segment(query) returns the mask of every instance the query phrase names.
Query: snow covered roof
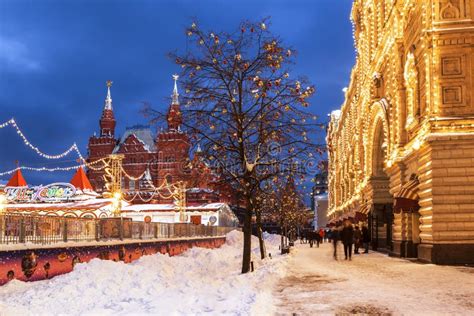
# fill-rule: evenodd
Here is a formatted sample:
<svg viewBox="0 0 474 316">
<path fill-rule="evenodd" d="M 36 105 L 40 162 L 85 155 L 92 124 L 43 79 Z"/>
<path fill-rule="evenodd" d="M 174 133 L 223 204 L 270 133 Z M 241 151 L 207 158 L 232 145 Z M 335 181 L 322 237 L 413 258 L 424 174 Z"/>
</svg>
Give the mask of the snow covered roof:
<svg viewBox="0 0 474 316">
<path fill-rule="evenodd" d="M 135 204 L 133 205 L 129 205 L 122 208 L 122 212 L 144 212 L 163 211 L 161 212 L 170 211 L 177 211 L 176 205 L 172 204 Z M 189 206 L 185 206 L 187 211 L 197 211 L 201 210 L 206 211 L 217 211 L 227 206 L 227 204 L 223 203 L 210 203 L 206 204 Z"/>
<path fill-rule="evenodd" d="M 206 188 L 188 188 L 186 191 L 189 193 L 203 193 L 201 192 L 209 193 L 213 193 L 214 191 L 214 190 Z"/>
<path fill-rule="evenodd" d="M 122 136 L 119 142 L 112 152 L 116 153 L 120 147 L 126 140 L 130 135 L 134 135 L 144 146 L 148 152 L 152 152 L 156 151 L 156 148 L 154 140 L 153 134 L 149 126 L 140 125 L 136 125 L 131 127 L 127 127 L 125 132 Z"/>
<path fill-rule="evenodd" d="M 15 203 L 8 204 L 8 210 L 66 210 L 94 210 L 103 208 L 108 207 L 114 203 L 112 198 L 103 199 L 95 198 L 84 200 L 79 201 L 62 203 L 19 203 L 15 204 Z M 128 206 L 128 203 L 122 201 L 122 205 Z"/>
</svg>

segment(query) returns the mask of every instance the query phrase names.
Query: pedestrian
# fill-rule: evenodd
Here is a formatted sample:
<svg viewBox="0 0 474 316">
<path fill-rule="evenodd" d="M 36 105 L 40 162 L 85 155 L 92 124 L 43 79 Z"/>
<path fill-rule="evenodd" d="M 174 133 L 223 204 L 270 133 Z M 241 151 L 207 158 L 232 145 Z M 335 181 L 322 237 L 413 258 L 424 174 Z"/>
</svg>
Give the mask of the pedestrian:
<svg viewBox="0 0 474 316">
<path fill-rule="evenodd" d="M 359 254 L 359 250 L 362 238 L 362 233 L 360 229 L 359 230 L 359 226 L 355 226 L 354 237 L 354 254 Z"/>
<path fill-rule="evenodd" d="M 320 241 L 323 242 L 325 233 L 323 229 L 321 228 L 319 231 Z"/>
<path fill-rule="evenodd" d="M 312 233 L 314 234 L 316 241 L 318 249 L 319 247 L 319 246 L 322 241 L 322 239 L 319 233 L 315 231 L 315 232 Z"/>
<path fill-rule="evenodd" d="M 344 227 L 341 232 L 341 240 L 344 246 L 345 261 L 346 260 L 351 260 L 352 252 L 352 247 L 354 240 L 354 230 L 352 224 L 348 219 L 344 224 Z"/>
<path fill-rule="evenodd" d="M 331 230 L 327 230 L 325 234 L 327 238 L 328 243 L 329 242 L 332 242 L 332 228 Z"/>
<path fill-rule="evenodd" d="M 339 231 L 337 227 L 334 227 L 331 233 L 332 240 L 334 251 L 333 256 L 336 261 L 337 259 L 337 249 L 339 237 Z"/>
<path fill-rule="evenodd" d="M 371 240 L 370 234 L 368 229 L 366 225 L 364 224 L 362 228 L 362 239 L 363 245 L 365 249 L 364 253 L 368 253 L 369 251 L 369 244 Z"/>
</svg>

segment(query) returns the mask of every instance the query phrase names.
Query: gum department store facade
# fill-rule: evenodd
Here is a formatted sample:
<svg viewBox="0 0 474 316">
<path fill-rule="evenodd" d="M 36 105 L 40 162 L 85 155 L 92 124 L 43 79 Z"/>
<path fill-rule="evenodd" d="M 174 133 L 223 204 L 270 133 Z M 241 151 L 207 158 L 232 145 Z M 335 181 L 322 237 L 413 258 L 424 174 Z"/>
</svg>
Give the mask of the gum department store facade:
<svg viewBox="0 0 474 316">
<path fill-rule="evenodd" d="M 372 246 L 377 249 L 386 249 L 391 255 L 417 258 L 424 261 L 436 263 L 474 263 L 474 70 L 474 0 L 356 0 L 353 5 L 352 18 L 354 25 L 354 35 L 358 56 L 342 108 L 332 113 L 328 134 L 330 203 L 328 214 L 334 222 L 349 218 L 367 222 L 372 234 Z"/>
</svg>

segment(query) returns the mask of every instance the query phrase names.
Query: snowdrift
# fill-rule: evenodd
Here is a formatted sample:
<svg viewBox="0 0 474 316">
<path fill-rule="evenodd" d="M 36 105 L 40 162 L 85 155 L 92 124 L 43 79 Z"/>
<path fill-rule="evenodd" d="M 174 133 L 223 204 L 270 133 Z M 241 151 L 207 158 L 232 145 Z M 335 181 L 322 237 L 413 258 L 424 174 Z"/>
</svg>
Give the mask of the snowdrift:
<svg viewBox="0 0 474 316">
<path fill-rule="evenodd" d="M 267 249 L 272 255 L 273 259 L 259 260 L 258 239 L 252 238 L 253 253 L 256 272 L 244 275 L 240 274 L 243 236 L 241 232 L 233 231 L 228 234 L 226 242 L 220 249 L 193 248 L 181 255 L 172 257 L 160 254 L 145 256 L 130 264 L 95 259 L 87 263 L 77 265 L 73 272 L 49 280 L 27 283 L 15 280 L 0 288 L 0 315 L 37 314 L 61 314 L 76 315 L 91 314 L 110 315 L 141 314 L 182 315 L 210 313 L 215 314 L 270 314 L 274 312 L 271 292 L 273 283 L 286 273 L 286 257 L 278 255 L 279 236 L 266 234 Z"/>
</svg>

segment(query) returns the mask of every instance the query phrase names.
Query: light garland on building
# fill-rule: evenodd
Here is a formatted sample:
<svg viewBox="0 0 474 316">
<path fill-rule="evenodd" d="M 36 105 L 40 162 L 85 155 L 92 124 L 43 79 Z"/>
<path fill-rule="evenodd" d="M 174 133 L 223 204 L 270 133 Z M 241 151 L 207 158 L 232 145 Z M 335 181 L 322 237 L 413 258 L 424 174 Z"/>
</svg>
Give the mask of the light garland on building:
<svg viewBox="0 0 474 316">
<path fill-rule="evenodd" d="M 434 120 L 431 115 L 439 115 L 442 100 L 440 80 L 442 75 L 436 70 L 441 68 L 440 41 L 433 33 L 433 25 L 436 13 L 436 1 L 429 4 L 424 1 L 406 1 L 401 4 L 378 1 L 355 1 L 351 14 L 351 19 L 356 59 L 350 78 L 350 83 L 345 93 L 345 99 L 341 107 L 338 118 L 332 117 L 329 125 L 327 141 L 330 148 L 328 154 L 330 161 L 330 203 L 328 212 L 330 216 L 343 211 L 357 203 L 362 203 L 364 189 L 369 184 L 372 165 L 372 147 L 374 123 L 377 119 L 371 113 L 378 112 L 374 99 L 384 97 L 389 107 L 387 119 L 383 117 L 384 128 L 390 131 L 389 136 L 385 135 L 386 150 L 383 163 L 385 168 L 389 169 L 424 148 L 431 138 L 447 136 L 454 133 L 458 135 L 474 131 L 474 123 L 447 117 L 446 122 Z M 415 65 L 419 74 L 419 83 L 423 82 L 425 100 L 419 101 L 420 113 L 410 130 L 406 130 L 403 121 L 406 115 L 403 111 L 403 96 L 398 92 L 406 86 L 401 74 L 406 55 L 411 47 L 403 47 L 402 39 L 406 36 L 405 32 L 414 14 L 420 13 L 420 40 L 415 52 Z M 381 73 L 384 91 L 382 95 L 373 95 L 373 73 Z M 353 155 L 363 157 L 362 165 Z M 364 148 L 357 148 L 357 142 L 362 142 Z"/>
</svg>

